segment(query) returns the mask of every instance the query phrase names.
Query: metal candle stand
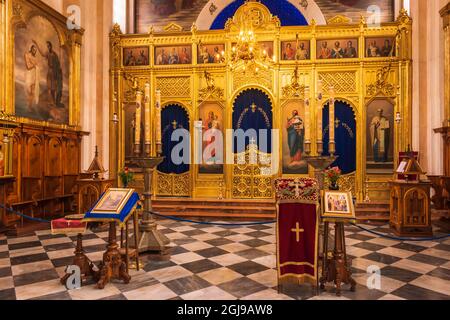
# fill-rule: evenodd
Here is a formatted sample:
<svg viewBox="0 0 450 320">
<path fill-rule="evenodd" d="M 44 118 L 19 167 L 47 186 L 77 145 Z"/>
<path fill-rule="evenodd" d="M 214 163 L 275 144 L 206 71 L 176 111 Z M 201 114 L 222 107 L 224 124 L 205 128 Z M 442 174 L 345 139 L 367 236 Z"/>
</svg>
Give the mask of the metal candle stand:
<svg viewBox="0 0 450 320">
<path fill-rule="evenodd" d="M 157 223 L 153 216 L 152 212 L 151 195 L 152 197 L 151 186 L 153 172 L 158 165 L 164 161 L 164 157 L 159 156 L 155 157 L 148 156 L 150 155 L 149 145 L 145 144 L 145 152 L 146 156 L 139 157 L 139 145 L 135 145 L 135 151 L 136 157 L 132 159 L 132 163 L 143 169 L 144 177 L 144 190 L 143 194 L 144 200 L 144 208 L 142 218 L 139 225 L 139 234 L 138 249 L 139 253 L 152 251 L 153 252 L 159 252 L 163 255 L 166 251 L 166 247 L 171 241 L 157 229 Z M 158 153 L 161 154 L 160 149 Z M 158 144 L 158 150 L 160 147 Z"/>
</svg>

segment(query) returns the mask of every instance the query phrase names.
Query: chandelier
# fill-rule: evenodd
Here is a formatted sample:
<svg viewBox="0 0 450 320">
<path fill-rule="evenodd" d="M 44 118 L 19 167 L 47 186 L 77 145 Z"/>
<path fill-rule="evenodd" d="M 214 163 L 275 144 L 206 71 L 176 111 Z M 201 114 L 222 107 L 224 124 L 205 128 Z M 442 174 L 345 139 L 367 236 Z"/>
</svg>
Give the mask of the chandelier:
<svg viewBox="0 0 450 320">
<path fill-rule="evenodd" d="M 238 34 L 236 44 L 233 44 L 229 61 L 229 65 L 232 71 L 233 70 L 242 66 L 244 73 L 251 71 L 256 75 L 261 68 L 267 69 L 275 62 L 276 56 L 269 57 L 269 53 L 266 49 L 262 48 L 261 44 L 257 42 L 255 34 L 253 29 L 251 23 L 246 22 Z"/>
</svg>

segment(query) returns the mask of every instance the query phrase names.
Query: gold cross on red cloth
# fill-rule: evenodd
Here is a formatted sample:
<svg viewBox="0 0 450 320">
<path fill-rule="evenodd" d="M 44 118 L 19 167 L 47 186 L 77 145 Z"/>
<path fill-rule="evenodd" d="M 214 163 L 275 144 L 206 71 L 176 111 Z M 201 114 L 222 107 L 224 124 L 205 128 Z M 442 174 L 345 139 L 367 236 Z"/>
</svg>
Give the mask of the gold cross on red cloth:
<svg viewBox="0 0 450 320">
<path fill-rule="evenodd" d="M 291 233 L 292 232 L 296 233 L 296 242 L 300 242 L 300 233 L 306 232 L 305 231 L 305 230 L 300 228 L 300 226 L 299 222 L 296 223 L 296 227 L 295 229 L 291 229 Z"/>
</svg>

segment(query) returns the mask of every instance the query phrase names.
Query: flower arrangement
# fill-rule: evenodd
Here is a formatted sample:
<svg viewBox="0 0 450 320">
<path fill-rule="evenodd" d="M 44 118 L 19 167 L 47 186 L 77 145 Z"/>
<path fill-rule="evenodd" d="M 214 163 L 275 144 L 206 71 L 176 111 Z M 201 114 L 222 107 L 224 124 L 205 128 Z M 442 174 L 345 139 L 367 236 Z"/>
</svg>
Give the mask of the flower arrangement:
<svg viewBox="0 0 450 320">
<path fill-rule="evenodd" d="M 329 169 L 325 171 L 325 174 L 328 178 L 330 182 L 330 189 L 334 189 L 334 190 L 338 189 L 338 181 L 342 173 L 342 172 L 339 167 L 332 167 L 334 168 L 329 168 Z"/>
<path fill-rule="evenodd" d="M 119 176 L 121 180 L 123 187 L 128 187 L 128 184 L 134 180 L 134 174 L 131 172 L 130 172 L 128 167 L 126 167 L 121 171 L 119 172 Z"/>
</svg>

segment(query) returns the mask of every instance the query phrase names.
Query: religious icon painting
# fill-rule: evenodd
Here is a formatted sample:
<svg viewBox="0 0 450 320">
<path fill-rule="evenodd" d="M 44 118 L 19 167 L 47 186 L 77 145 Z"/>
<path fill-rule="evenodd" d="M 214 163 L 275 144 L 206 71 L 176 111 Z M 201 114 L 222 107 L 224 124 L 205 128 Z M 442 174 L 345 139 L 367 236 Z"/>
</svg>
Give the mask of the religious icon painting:
<svg viewBox="0 0 450 320">
<path fill-rule="evenodd" d="M 119 215 L 126 204 L 135 191 L 134 189 L 129 189 L 111 188 L 106 191 L 91 211 L 91 213 L 98 214 L 117 214 Z"/>
<path fill-rule="evenodd" d="M 261 41 L 263 42 L 258 42 L 260 52 L 259 53 L 263 59 L 263 57 L 265 57 L 269 59 L 271 59 L 276 58 L 274 48 L 274 43 L 271 41 Z M 232 43 L 232 47 L 233 49 L 236 45 L 236 43 Z"/>
<path fill-rule="evenodd" d="M 148 66 L 150 61 L 149 54 L 149 47 L 129 47 L 127 48 L 123 48 L 123 66 L 125 67 L 144 66 Z"/>
<path fill-rule="evenodd" d="M 317 59 L 347 59 L 358 58 L 358 39 L 337 39 L 333 40 L 317 40 Z"/>
<path fill-rule="evenodd" d="M 169 65 L 192 64 L 192 45 L 180 45 L 176 46 L 155 47 L 155 65 Z"/>
<path fill-rule="evenodd" d="M 29 118 L 40 121 L 47 121 L 62 124 L 69 124 L 69 89 L 70 67 L 69 48 L 61 43 L 60 37 L 51 21 L 40 15 L 34 15 L 26 23 L 25 27 L 15 30 L 14 38 L 15 56 L 14 70 L 15 86 L 15 114 L 20 117 Z"/>
<path fill-rule="evenodd" d="M 324 219 L 328 218 L 335 219 L 356 219 L 355 211 L 353 203 L 352 193 L 350 192 L 328 191 L 324 191 L 322 199 L 323 208 L 322 217 Z"/>
<path fill-rule="evenodd" d="M 300 60 L 306 60 L 310 59 L 310 40 L 304 41 L 285 41 L 281 43 L 281 60 L 285 61 Z"/>
<path fill-rule="evenodd" d="M 367 158 L 366 157 L 367 172 L 373 174 L 391 174 L 394 169 L 394 117 L 394 106 L 389 100 L 383 99 L 374 99 L 368 106 L 366 111 L 367 115 L 366 132 L 367 132 L 366 143 L 367 148 L 366 152 Z"/>
<path fill-rule="evenodd" d="M 371 37 L 365 39 L 365 57 L 371 58 L 384 57 L 396 57 L 396 42 L 394 37 L 383 37 L 381 38 Z"/>
<path fill-rule="evenodd" d="M 199 120 L 202 124 L 202 133 L 203 137 L 202 148 L 202 161 L 199 167 L 199 174 L 223 174 L 223 164 L 224 160 L 223 151 L 223 137 L 221 142 L 220 140 L 223 135 L 223 109 L 218 103 L 203 103 L 199 109 L 199 113 L 200 117 Z"/>
<path fill-rule="evenodd" d="M 283 114 L 286 116 L 281 120 L 283 121 L 282 142 L 282 164 L 283 174 L 287 175 L 304 174 L 308 174 L 308 165 L 304 158 L 305 121 L 304 102 L 302 101 L 292 101 L 285 104 Z"/>
<path fill-rule="evenodd" d="M 262 55 L 271 59 L 274 57 L 274 43 L 271 41 L 264 41 L 258 43 L 260 47 L 261 53 Z"/>
<path fill-rule="evenodd" d="M 200 64 L 208 64 L 221 63 L 225 62 L 225 45 L 223 44 L 201 44 L 198 46 L 198 50 L 197 63 Z"/>
</svg>

